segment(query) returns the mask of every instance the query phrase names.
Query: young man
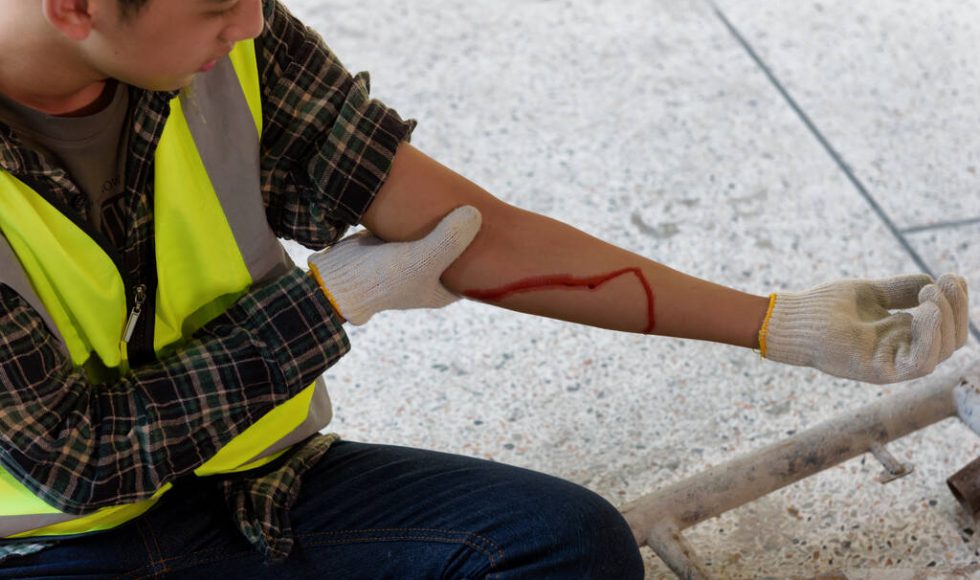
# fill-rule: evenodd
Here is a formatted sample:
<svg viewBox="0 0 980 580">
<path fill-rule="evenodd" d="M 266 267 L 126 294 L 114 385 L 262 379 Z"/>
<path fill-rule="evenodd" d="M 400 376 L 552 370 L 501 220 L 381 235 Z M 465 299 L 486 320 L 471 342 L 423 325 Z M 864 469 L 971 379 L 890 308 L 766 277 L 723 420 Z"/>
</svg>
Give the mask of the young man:
<svg viewBox="0 0 980 580">
<path fill-rule="evenodd" d="M 756 297 L 698 280 L 583 234 L 565 224 L 506 205 L 406 143 L 413 126 L 368 96 L 367 78 L 351 76 L 321 42 L 274 0 L 0 0 L 0 355 L 0 575 L 12 576 L 334 577 L 640 578 L 643 567 L 631 532 L 613 507 L 593 493 L 561 480 L 507 466 L 417 450 L 344 442 L 318 434 L 330 418 L 329 402 L 319 376 L 349 348 L 341 322 L 364 323 L 379 309 L 440 306 L 460 295 L 525 312 L 619 330 L 716 341 L 761 350 L 768 358 L 874 383 L 924 376 L 967 340 L 967 286 L 956 276 L 837 282 L 803 293 Z M 288 264 L 276 236 L 324 249 L 359 222 L 376 236 L 355 236 L 313 255 L 309 275 Z"/>
</svg>

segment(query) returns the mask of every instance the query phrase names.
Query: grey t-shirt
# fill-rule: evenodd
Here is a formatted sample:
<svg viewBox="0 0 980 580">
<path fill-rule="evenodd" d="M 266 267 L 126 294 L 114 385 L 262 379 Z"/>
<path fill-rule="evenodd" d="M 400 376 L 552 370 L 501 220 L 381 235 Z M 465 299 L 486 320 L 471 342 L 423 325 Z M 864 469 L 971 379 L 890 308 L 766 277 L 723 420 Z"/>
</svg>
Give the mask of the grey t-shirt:
<svg viewBox="0 0 980 580">
<path fill-rule="evenodd" d="M 104 107 L 89 115 L 77 117 L 54 116 L 23 106 L 0 94 L 0 120 L 11 126 L 26 145 L 54 158 L 65 168 L 89 199 L 88 216 L 91 224 L 106 235 L 115 246 L 120 247 L 125 239 L 125 225 L 121 219 L 124 202 L 126 149 L 129 141 L 125 128 L 128 110 L 128 91 L 125 86 L 112 82 L 107 85 L 101 100 Z"/>
</svg>

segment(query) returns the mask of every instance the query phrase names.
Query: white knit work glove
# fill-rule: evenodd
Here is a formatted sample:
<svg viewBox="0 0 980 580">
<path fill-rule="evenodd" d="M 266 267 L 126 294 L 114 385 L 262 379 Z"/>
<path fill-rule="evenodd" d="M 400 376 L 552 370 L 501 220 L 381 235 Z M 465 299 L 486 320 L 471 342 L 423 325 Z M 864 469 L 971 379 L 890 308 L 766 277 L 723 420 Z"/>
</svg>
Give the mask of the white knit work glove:
<svg viewBox="0 0 980 580">
<path fill-rule="evenodd" d="M 332 246 L 310 256 L 308 262 L 311 272 L 337 312 L 352 324 L 363 325 L 377 312 L 394 309 L 440 308 L 453 302 L 459 298 L 441 284 L 440 278 L 445 269 L 463 253 L 478 233 L 481 223 L 481 214 L 473 206 L 463 206 L 449 213 L 430 234 L 418 241 L 387 243 L 365 231 L 346 237 Z"/>
<path fill-rule="evenodd" d="M 927 275 L 911 275 L 879 280 L 848 280 L 829 283 L 801 293 L 781 293 L 772 295 L 769 314 L 760 332 L 760 347 L 765 358 L 784 363 L 813 367 L 835 376 L 880 384 L 909 380 L 926 375 L 968 340 L 968 293 L 965 279 L 946 273 L 936 283 Z"/>
</svg>

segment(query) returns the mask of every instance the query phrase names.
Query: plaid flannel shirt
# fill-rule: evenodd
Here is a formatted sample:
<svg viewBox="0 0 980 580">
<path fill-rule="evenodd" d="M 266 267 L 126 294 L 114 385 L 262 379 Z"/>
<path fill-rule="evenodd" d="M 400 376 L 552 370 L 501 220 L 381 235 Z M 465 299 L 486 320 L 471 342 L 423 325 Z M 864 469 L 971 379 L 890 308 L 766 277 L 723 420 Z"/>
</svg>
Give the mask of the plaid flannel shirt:
<svg viewBox="0 0 980 580">
<path fill-rule="evenodd" d="M 164 484 L 189 474 L 263 415 L 307 386 L 350 349 L 340 321 L 315 283 L 297 267 L 286 276 L 251 291 L 174 353 L 133 370 L 113 384 L 90 385 L 35 310 L 10 288 L 0 284 L 0 464 L 40 497 L 62 511 L 78 514 L 149 497 Z M 263 101 L 264 128 L 261 143 L 261 184 L 268 222 L 277 235 L 317 249 L 336 241 L 350 225 L 356 224 L 385 180 L 398 144 L 409 137 L 414 125 L 370 97 L 367 74 L 352 76 L 316 35 L 299 22 L 276 0 L 264 0 L 266 28 L 256 42 Z M 133 113 L 126 176 L 129 202 L 127 238 L 119 244 L 127 270 L 138 272 L 153 244 L 153 157 L 175 93 L 151 92 L 129 87 Z M 309 441 L 271 471 L 265 470 L 253 480 L 224 485 L 231 506 L 252 505 L 252 510 L 234 509 L 240 529 L 270 557 L 284 557 L 290 544 L 288 518 L 282 518 L 304 469 L 325 451 L 324 441 Z M 60 201 L 86 219 L 86 198 L 63 168 L 22 145 L 11 129 L 0 124 L 0 168 L 48 184 Z M 0 542 L 0 557 L 40 549 L 46 542 Z"/>
</svg>

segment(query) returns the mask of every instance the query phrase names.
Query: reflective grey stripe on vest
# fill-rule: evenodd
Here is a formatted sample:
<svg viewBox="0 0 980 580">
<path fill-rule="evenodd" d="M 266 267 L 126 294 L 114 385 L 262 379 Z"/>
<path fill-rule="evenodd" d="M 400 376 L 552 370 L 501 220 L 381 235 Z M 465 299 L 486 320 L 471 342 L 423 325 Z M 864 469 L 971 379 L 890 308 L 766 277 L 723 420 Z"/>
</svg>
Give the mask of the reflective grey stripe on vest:
<svg viewBox="0 0 980 580">
<path fill-rule="evenodd" d="M 10 516 L 0 517 L 0 537 L 5 538 L 15 534 L 48 526 L 75 519 L 80 516 L 66 514 L 40 514 L 36 515 Z"/>
<path fill-rule="evenodd" d="M 231 60 L 226 58 L 207 74 L 196 76 L 190 89 L 180 93 L 181 105 L 196 146 L 252 279 L 257 284 L 282 276 L 294 265 L 268 224 L 260 186 L 260 151 L 258 134 L 252 114 Z M 326 426 L 332 418 L 332 409 L 326 386 L 321 377 L 317 381 L 317 385 L 306 420 L 292 432 L 253 459 L 259 459 L 303 440 Z"/>
<path fill-rule="evenodd" d="M 61 344 L 65 352 L 68 352 L 67 345 L 42 302 L 35 292 L 27 274 L 5 236 L 0 231 L 0 284 L 6 285 L 15 291 L 29 304 L 35 309 L 42 318 L 51 332 Z"/>
<path fill-rule="evenodd" d="M 285 274 L 293 264 L 267 222 L 260 186 L 260 155 L 258 134 L 252 115 L 230 59 L 225 58 L 209 74 L 197 76 L 189 91 L 182 91 L 180 99 L 190 131 L 253 281 L 257 284 Z"/>
</svg>

